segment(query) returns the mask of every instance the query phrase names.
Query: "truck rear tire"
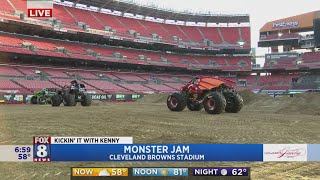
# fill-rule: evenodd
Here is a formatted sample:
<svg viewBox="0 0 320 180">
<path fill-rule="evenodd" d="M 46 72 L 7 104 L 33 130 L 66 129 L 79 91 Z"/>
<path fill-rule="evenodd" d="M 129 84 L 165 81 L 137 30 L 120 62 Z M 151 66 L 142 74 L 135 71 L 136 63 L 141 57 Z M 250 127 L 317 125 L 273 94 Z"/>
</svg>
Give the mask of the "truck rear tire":
<svg viewBox="0 0 320 180">
<path fill-rule="evenodd" d="M 203 102 L 203 106 L 206 112 L 210 114 L 219 114 L 223 112 L 225 110 L 226 106 L 226 100 L 224 96 L 221 93 L 217 92 L 209 92 L 205 97 Z"/>
<path fill-rule="evenodd" d="M 30 103 L 33 104 L 37 104 L 37 96 L 32 96 L 30 100 Z"/>
<path fill-rule="evenodd" d="M 61 106 L 60 105 L 63 101 L 61 97 L 62 96 L 56 95 L 55 95 L 51 97 L 51 101 L 52 101 L 51 105 L 55 107 L 57 106 Z"/>
<path fill-rule="evenodd" d="M 64 100 L 64 105 L 67 106 L 74 106 L 76 103 L 75 99 L 75 95 L 71 94 L 66 94 Z"/>
<path fill-rule="evenodd" d="M 84 94 L 83 96 L 82 94 L 82 98 L 81 105 L 84 106 L 90 106 L 92 102 L 91 96 L 88 94 Z"/>
<path fill-rule="evenodd" d="M 227 103 L 225 111 L 229 113 L 237 113 L 242 109 L 243 105 L 243 99 L 239 94 L 235 93 L 228 93 L 228 95 L 227 93 L 225 97 L 227 102 Z"/>
<path fill-rule="evenodd" d="M 37 103 L 41 105 L 47 104 L 46 103 L 46 98 L 43 96 L 39 96 L 37 99 Z"/>
<path fill-rule="evenodd" d="M 174 93 L 170 95 L 169 95 L 167 99 L 167 107 L 172 111 L 183 111 L 185 108 L 187 103 L 186 96 L 184 94 L 180 93 Z"/>
</svg>

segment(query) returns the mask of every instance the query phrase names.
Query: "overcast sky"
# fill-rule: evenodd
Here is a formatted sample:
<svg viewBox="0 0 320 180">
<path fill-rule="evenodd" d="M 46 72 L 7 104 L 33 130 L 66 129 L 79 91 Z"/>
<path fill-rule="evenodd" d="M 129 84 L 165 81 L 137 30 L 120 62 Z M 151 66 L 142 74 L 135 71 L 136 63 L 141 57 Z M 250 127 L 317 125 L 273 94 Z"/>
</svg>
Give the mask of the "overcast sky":
<svg viewBox="0 0 320 180">
<path fill-rule="evenodd" d="M 210 11 L 218 13 L 239 14 L 249 14 L 251 22 L 251 31 L 252 47 L 257 47 L 257 43 L 259 38 L 259 30 L 266 22 L 283 18 L 301 14 L 312 11 L 320 10 L 320 0 L 135 0 L 133 1 L 145 4 L 153 4 L 157 5 L 161 7 L 170 8 L 180 10 L 185 10 L 206 11 Z M 258 55 L 262 55 L 265 53 L 265 49 L 258 49 L 257 52 Z"/>
</svg>

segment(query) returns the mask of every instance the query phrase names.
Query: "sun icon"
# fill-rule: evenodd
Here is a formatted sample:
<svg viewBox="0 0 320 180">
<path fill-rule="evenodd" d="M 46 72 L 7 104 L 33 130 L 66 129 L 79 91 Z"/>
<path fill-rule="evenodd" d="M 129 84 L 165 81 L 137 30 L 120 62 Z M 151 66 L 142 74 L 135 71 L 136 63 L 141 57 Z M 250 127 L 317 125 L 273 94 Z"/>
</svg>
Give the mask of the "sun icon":
<svg viewBox="0 0 320 180">
<path fill-rule="evenodd" d="M 167 176 L 168 174 L 168 170 L 164 169 L 163 169 L 161 173 L 163 176 Z"/>
</svg>

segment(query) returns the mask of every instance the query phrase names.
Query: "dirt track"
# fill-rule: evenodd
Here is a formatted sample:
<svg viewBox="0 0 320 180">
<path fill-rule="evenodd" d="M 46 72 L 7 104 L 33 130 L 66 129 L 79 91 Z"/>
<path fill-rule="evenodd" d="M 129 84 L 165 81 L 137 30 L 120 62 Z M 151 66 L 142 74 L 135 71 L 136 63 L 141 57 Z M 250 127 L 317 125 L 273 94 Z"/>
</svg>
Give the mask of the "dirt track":
<svg viewBox="0 0 320 180">
<path fill-rule="evenodd" d="M 320 108 L 320 94 L 300 95 L 294 98 L 273 98 L 265 96 L 254 96 L 247 92 L 243 94 L 245 101 L 245 108 L 237 114 L 208 115 L 205 111 L 197 112 L 184 111 L 179 113 L 170 112 L 164 103 L 166 96 L 152 96 L 135 103 L 124 103 L 108 104 L 96 103 L 90 107 L 62 107 L 54 108 L 50 106 L 20 105 L 0 106 L 0 144 L 32 144 L 32 136 L 39 135 L 62 136 L 134 136 L 134 143 L 316 143 L 320 144 Z M 0 163 L 0 179 L 69 179 L 70 167 L 75 166 L 103 166 L 126 167 L 171 166 L 181 166 L 185 167 L 200 166 L 206 167 L 213 166 L 247 166 L 252 167 L 252 179 L 320 179 L 320 163 L 141 163 L 136 163 L 6 163 Z"/>
</svg>

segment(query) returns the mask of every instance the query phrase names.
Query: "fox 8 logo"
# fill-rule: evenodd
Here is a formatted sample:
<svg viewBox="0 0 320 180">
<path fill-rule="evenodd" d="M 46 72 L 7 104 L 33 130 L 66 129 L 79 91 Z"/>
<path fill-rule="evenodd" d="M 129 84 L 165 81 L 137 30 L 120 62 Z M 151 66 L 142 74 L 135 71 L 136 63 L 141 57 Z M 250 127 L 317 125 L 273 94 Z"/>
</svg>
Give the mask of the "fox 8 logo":
<svg viewBox="0 0 320 180">
<path fill-rule="evenodd" d="M 48 155 L 48 150 L 47 152 L 48 148 L 47 145 L 41 144 L 42 145 L 38 145 L 37 148 L 37 154 L 36 152 L 37 157 L 44 158 L 46 158 Z"/>
<path fill-rule="evenodd" d="M 39 162 L 45 162 L 50 161 L 50 137 L 35 137 L 34 140 L 34 161 Z"/>
</svg>

